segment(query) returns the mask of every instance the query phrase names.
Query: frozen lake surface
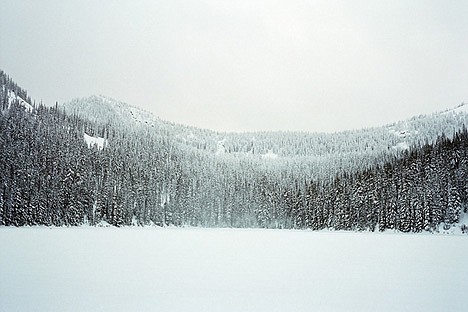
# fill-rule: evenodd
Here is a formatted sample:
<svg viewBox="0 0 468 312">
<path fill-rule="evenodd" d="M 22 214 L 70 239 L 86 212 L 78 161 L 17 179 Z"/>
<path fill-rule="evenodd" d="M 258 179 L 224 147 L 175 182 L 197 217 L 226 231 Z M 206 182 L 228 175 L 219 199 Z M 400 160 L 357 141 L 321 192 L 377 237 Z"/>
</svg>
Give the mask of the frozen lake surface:
<svg viewBox="0 0 468 312">
<path fill-rule="evenodd" d="M 274 230 L 196 229 L 120 228 L 2 228 L 0 230 L 0 311 L 253 311 L 460 311 L 468 309 L 468 236 L 326 232 Z"/>
</svg>

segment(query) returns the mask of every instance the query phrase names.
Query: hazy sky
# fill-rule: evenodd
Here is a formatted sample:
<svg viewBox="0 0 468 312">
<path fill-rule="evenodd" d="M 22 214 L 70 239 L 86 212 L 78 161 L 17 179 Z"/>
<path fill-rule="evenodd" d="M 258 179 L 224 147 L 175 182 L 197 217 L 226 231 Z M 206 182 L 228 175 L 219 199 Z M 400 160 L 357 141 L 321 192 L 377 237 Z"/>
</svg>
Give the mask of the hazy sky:
<svg viewBox="0 0 468 312">
<path fill-rule="evenodd" d="M 333 131 L 379 125 L 416 115 L 445 109 L 468 101 L 468 1 L 361 1 L 239 0 L 177 0 L 147 1 L 125 0 L 74 1 L 62 0 L 2 0 L 0 23 L 0 67 L 29 92 L 32 98 L 49 103 L 97 94 L 103 94 L 146 109 L 167 120 L 218 130 L 238 131 L 275 130 Z"/>
</svg>

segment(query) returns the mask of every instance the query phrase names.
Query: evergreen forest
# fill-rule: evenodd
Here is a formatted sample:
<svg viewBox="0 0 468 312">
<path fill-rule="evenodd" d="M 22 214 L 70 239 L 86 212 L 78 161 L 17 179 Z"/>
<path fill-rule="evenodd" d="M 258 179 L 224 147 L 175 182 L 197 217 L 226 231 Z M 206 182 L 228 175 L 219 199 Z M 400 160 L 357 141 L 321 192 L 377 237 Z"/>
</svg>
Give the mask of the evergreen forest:
<svg viewBox="0 0 468 312">
<path fill-rule="evenodd" d="M 32 101 L 28 94 L 5 73 L 0 70 L 0 224 L 7 226 L 41 225 L 50 226 L 106 225 L 119 226 L 166 226 L 283 228 L 370 231 L 396 230 L 403 232 L 437 231 L 457 226 L 462 215 L 467 213 L 468 189 L 468 148 L 467 113 L 451 111 L 418 117 L 383 127 L 330 134 L 268 132 L 256 133 L 222 133 L 175 124 L 161 120 L 143 111 L 105 97 L 72 100 L 64 105 L 46 105 Z"/>
</svg>

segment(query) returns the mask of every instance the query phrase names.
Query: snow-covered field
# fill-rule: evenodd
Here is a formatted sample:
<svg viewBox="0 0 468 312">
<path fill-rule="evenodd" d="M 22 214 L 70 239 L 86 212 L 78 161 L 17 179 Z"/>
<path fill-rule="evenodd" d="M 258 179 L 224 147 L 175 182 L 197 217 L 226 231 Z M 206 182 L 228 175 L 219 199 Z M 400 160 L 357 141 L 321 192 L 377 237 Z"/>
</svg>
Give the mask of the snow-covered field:
<svg viewBox="0 0 468 312">
<path fill-rule="evenodd" d="M 462 311 L 468 309 L 468 236 L 442 235 L 382 234 L 269 230 L 113 228 L 4 228 L 0 229 L 0 311 L 273 311 Z"/>
</svg>

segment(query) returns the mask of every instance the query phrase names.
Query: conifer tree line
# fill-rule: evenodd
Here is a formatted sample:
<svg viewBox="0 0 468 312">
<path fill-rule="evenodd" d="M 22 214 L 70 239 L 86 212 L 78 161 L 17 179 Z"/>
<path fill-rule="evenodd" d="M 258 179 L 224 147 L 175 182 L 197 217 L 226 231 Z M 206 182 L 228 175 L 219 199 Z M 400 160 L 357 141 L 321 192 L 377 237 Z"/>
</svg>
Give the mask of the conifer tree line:
<svg viewBox="0 0 468 312">
<path fill-rule="evenodd" d="M 155 118 L 152 114 L 104 96 L 92 96 L 87 98 L 71 100 L 63 105 L 67 113 L 76 115 L 93 123 L 109 126 L 136 136 L 152 134 L 161 137 L 189 153 L 215 154 L 221 162 L 229 158 L 235 161 L 252 162 L 273 174 L 280 172 L 280 183 L 291 184 L 292 180 L 331 179 L 338 173 L 360 171 L 374 165 L 382 165 L 396 156 L 401 156 L 401 151 L 413 146 L 417 148 L 424 143 L 434 143 L 441 132 L 451 137 L 468 122 L 468 114 L 459 113 L 455 114 L 449 110 L 443 113 L 437 113 L 427 116 L 417 116 L 408 120 L 381 127 L 360 129 L 335 133 L 269 132 L 237 133 L 223 133 L 176 124 Z"/>
<path fill-rule="evenodd" d="M 293 218 L 295 227 L 316 229 L 331 228 L 339 230 L 379 230 L 392 229 L 407 232 L 433 231 L 442 223 L 447 230 L 453 224 L 458 222 L 461 211 L 467 213 L 468 179 L 468 133 L 465 127 L 451 139 L 441 136 L 435 144 L 427 144 L 404 154 L 403 157 L 387 163 L 381 167 L 377 166 L 364 171 L 337 176 L 331 183 L 309 183 L 305 194 L 298 190 L 293 194 L 288 194 L 289 204 L 289 213 Z"/>
<path fill-rule="evenodd" d="M 334 177 L 315 179 L 304 173 L 301 167 L 262 165 L 256 158 L 228 157 L 221 158 L 205 151 L 202 141 L 197 142 L 197 148 L 179 144 L 168 133 L 122 127 L 109 121 L 88 120 L 65 112 L 57 106 L 49 107 L 32 103 L 26 92 L 16 85 L 4 72 L 0 72 L 1 91 L 0 138 L 0 224 L 17 226 L 30 225 L 62 226 L 111 224 L 117 226 L 132 225 L 234 227 L 298 228 L 349 230 L 377 230 L 392 229 L 408 232 L 435 229 L 442 224 L 449 226 L 457 222 L 461 211 L 466 210 L 467 195 L 468 135 L 464 126 L 450 138 L 441 135 L 437 141 L 414 147 L 403 155 L 390 155 L 381 163 L 369 163 L 366 169 L 358 170 L 341 170 Z M 106 138 L 108 144 L 102 149 L 87 145 L 82 137 L 85 133 L 91 136 Z M 19 102 L 18 97 L 33 105 L 33 111 L 29 111 Z M 241 149 L 231 145 L 230 149 Z"/>
</svg>

